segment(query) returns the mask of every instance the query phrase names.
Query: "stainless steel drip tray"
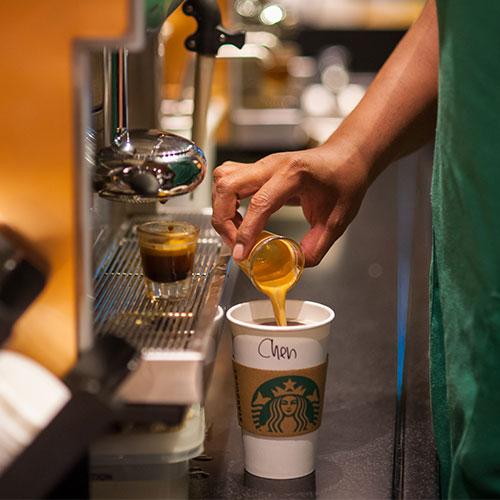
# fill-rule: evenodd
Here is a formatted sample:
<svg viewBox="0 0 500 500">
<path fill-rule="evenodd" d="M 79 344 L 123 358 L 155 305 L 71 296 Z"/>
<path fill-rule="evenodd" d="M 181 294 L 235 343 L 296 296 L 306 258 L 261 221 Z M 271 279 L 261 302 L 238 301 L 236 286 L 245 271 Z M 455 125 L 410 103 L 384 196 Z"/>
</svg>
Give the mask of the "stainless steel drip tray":
<svg viewBox="0 0 500 500">
<path fill-rule="evenodd" d="M 228 269 L 230 253 L 211 226 L 211 212 L 209 208 L 198 211 L 177 209 L 166 214 L 146 217 L 134 217 L 125 223 L 97 266 L 95 275 L 94 326 L 96 335 L 116 335 L 126 340 L 141 353 L 140 360 L 135 370 L 125 381 L 119 390 L 118 397 L 127 403 L 142 404 L 162 404 L 189 405 L 203 401 L 217 350 L 218 339 L 224 314 L 219 304 Z M 193 269 L 192 284 L 189 295 L 185 299 L 152 301 L 146 297 L 142 277 L 142 270 L 136 234 L 137 223 L 155 219 L 185 220 L 201 227 Z"/>
</svg>

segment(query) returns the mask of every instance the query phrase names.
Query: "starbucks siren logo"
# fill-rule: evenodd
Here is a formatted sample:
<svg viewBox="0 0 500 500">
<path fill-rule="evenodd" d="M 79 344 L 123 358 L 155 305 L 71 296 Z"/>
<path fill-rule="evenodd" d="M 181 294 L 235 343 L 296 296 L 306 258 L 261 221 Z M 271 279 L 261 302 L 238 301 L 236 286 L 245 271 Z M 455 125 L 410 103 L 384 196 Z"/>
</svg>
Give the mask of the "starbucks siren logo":
<svg viewBox="0 0 500 500">
<path fill-rule="evenodd" d="M 252 420 L 257 430 L 271 433 L 302 434 L 315 430 L 318 424 L 320 405 L 320 393 L 318 387 L 314 381 L 307 377 L 295 375 L 287 375 L 269 380 L 259 386 L 252 397 Z"/>
</svg>

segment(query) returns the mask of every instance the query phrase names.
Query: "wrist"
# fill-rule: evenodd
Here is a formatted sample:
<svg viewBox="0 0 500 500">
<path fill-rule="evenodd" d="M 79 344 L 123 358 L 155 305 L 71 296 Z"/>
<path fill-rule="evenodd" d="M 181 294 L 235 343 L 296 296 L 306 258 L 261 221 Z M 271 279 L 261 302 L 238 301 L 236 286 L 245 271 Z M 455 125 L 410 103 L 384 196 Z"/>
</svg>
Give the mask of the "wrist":
<svg viewBox="0 0 500 500">
<path fill-rule="evenodd" d="M 338 161 L 355 166 L 358 172 L 362 173 L 366 180 L 367 187 L 371 184 L 382 171 L 375 146 L 372 141 L 370 141 L 368 133 L 361 126 L 357 126 L 351 123 L 347 123 L 348 117 L 332 134 L 321 147 L 333 154 Z"/>
</svg>

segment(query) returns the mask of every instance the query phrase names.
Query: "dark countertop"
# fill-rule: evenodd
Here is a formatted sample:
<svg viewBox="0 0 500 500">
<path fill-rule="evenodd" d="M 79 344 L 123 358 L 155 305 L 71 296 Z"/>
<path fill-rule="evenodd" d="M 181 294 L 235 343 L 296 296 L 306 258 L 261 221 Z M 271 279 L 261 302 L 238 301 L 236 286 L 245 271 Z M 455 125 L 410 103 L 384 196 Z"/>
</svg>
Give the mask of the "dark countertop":
<svg viewBox="0 0 500 500">
<path fill-rule="evenodd" d="M 231 337 L 229 326 L 225 324 L 206 404 L 207 437 L 204 457 L 190 461 L 194 471 L 204 474 L 191 474 L 189 498 L 218 499 L 312 498 L 325 499 L 408 497 L 413 498 L 437 497 L 436 464 L 430 424 L 427 347 L 428 338 L 427 281 L 430 250 L 430 218 L 429 195 L 430 164 L 429 153 L 423 150 L 384 172 L 371 188 L 356 219 L 318 267 L 306 270 L 289 297 L 320 302 L 332 307 L 336 313 L 329 344 L 330 359 L 324 411 L 315 473 L 305 478 L 282 481 L 261 479 L 244 472 L 241 438 L 236 419 L 231 361 Z M 226 307 L 245 301 L 264 298 L 233 264 L 228 282 L 233 282 L 224 298 Z M 276 214 L 270 221 L 268 230 L 300 240 L 308 227 L 301 217 Z M 408 309 L 406 332 L 408 336 L 402 403 L 397 406 L 398 338 L 402 328 L 398 321 L 405 310 Z M 405 271 L 409 279 L 409 304 L 401 304 L 405 296 L 401 291 Z M 395 429 L 400 420 L 403 438 L 398 442 Z M 406 232 L 409 240 L 407 247 L 401 242 Z M 406 271 L 404 261 L 411 263 Z"/>
</svg>

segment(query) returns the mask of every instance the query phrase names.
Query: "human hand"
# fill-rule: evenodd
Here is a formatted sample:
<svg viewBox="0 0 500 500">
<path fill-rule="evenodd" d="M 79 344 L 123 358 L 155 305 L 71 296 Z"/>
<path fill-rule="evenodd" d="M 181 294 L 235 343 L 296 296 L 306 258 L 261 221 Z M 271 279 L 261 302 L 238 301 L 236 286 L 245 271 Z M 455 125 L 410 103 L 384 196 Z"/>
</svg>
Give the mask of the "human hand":
<svg viewBox="0 0 500 500">
<path fill-rule="evenodd" d="M 310 267 L 318 264 L 331 246 L 343 233 L 358 211 L 369 183 L 368 170 L 360 154 L 352 148 L 333 142 L 316 148 L 302 151 L 272 154 L 252 164 L 226 162 L 215 169 L 212 195 L 213 205 L 212 223 L 227 245 L 233 248 L 233 258 L 237 261 L 243 260 L 248 255 L 258 234 L 262 231 L 270 216 L 285 204 L 300 204 L 310 228 L 301 241 L 306 266 Z M 238 212 L 239 200 L 251 197 L 244 219 Z"/>
</svg>

